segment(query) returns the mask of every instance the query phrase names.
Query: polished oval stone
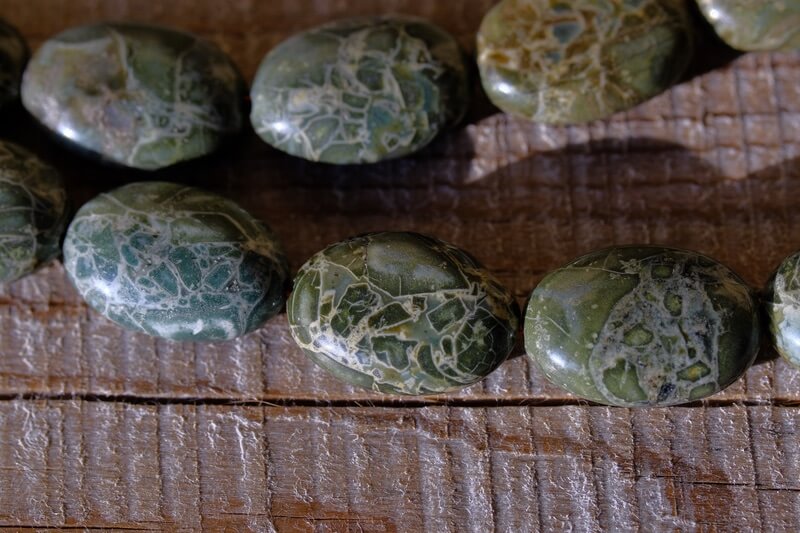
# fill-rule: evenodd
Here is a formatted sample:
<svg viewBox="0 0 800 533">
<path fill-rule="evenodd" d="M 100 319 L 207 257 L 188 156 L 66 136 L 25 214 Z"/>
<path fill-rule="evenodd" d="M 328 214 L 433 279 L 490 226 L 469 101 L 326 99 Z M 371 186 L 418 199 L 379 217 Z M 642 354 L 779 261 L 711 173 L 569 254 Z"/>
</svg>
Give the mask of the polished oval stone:
<svg viewBox="0 0 800 533">
<path fill-rule="evenodd" d="M 56 170 L 25 149 L 9 142 L 0 141 L 0 283 L 10 282 L 30 273 L 59 255 L 61 238 L 67 225 L 68 215 L 67 196 L 61 176 Z"/>
<path fill-rule="evenodd" d="M 26 43 L 18 31 L 4 20 L 0 19 L 0 108 L 17 99 L 19 95 L 20 84 L 23 70 L 28 59 L 29 53 Z"/>
<path fill-rule="evenodd" d="M 288 277 L 288 268 L 281 247 L 272 231 L 229 199 L 195 188 L 165 182 L 142 182 L 127 185 L 96 197 L 80 209 L 68 229 L 64 244 L 64 262 L 69 277 L 81 295 L 94 309 L 125 328 L 173 340 L 214 341 L 236 338 L 258 328 L 282 309 Z"/>
<path fill-rule="evenodd" d="M 478 33 L 478 61 L 483 85 L 490 99 L 503 111 L 539 122 L 566 124 L 600 119 L 635 106 L 667 89 L 679 79 L 688 65 L 693 46 L 690 22 L 683 0 L 578 0 L 571 2 L 560 0 L 503 0 L 485 16 Z"/>
<path fill-rule="evenodd" d="M 733 48 L 746 51 L 788 50 L 800 49 L 800 0 L 697 0 L 702 12 L 712 25 L 719 36 Z"/>
<path fill-rule="evenodd" d="M 164 28 L 131 24 L 99 24 L 70 29 L 45 42 L 32 58 L 23 78 L 22 95 L 23 104 L 38 121 L 71 144 L 116 163 L 131 167 L 153 170 L 211 153 L 230 135 L 239 131 L 243 121 L 244 83 L 235 66 L 217 46 L 192 35 Z"/>
<path fill-rule="evenodd" d="M 513 347 L 518 324 L 518 309 L 512 296 L 493 276 L 465 252 L 441 241 L 417 234 L 384 232 L 353 238 L 333 245 L 312 257 L 299 271 L 287 307 L 292 336 L 310 358 L 335 376 L 351 383 L 380 392 L 414 395 L 446 392 L 467 386 L 485 377 L 506 359 Z"/>
<path fill-rule="evenodd" d="M 310 160 L 336 164 L 371 163 L 412 153 L 425 146 L 444 129 L 460 120 L 465 113 L 468 102 L 468 76 L 464 57 L 456 41 L 446 32 L 420 19 L 396 16 L 359 18 L 334 22 L 299 34 L 282 43 L 267 55 L 259 68 L 251 90 L 253 127 L 263 140 L 281 151 Z"/>
<path fill-rule="evenodd" d="M 785 259 L 778 268 L 768 284 L 765 299 L 765 306 L 772 343 L 780 354 L 793 365 L 800 366 L 800 251 Z"/>
<path fill-rule="evenodd" d="M 756 304 L 750 290 L 734 272 L 710 258 L 691 252 L 651 246 L 627 246 L 593 252 L 546 276 L 531 295 L 525 319 L 525 345 L 528 354 L 551 382 L 578 396 L 600 403 L 623 406 L 663 406 L 698 400 L 720 391 L 738 379 L 753 362 L 758 349 L 759 329 Z"/>
</svg>

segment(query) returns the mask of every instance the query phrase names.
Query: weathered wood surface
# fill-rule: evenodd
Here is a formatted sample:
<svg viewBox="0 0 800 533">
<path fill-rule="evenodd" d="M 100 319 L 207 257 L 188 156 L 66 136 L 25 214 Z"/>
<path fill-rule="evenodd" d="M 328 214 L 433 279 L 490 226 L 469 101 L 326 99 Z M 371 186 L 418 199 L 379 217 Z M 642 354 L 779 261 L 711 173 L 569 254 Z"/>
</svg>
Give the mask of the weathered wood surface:
<svg viewBox="0 0 800 533">
<path fill-rule="evenodd" d="M 60 524 L 107 528 L 316 531 L 558 531 L 799 530 L 800 453 L 794 436 L 800 429 L 800 410 L 767 406 L 636 410 L 578 406 L 477 408 L 323 408 L 130 404 L 122 402 L 20 400 L 0 403 L 0 470 L 6 490 L 0 493 L 0 524 Z"/>
<path fill-rule="evenodd" d="M 546 384 L 524 357 L 515 357 L 484 382 L 457 394 L 413 400 L 373 394 L 338 383 L 306 361 L 290 340 L 284 315 L 243 340 L 215 345 L 176 344 L 124 332 L 87 309 L 66 281 L 60 264 L 0 290 L 0 526 L 287 531 L 428 531 L 639 530 L 648 531 L 800 531 L 800 454 L 797 437 L 800 415 L 800 373 L 766 352 L 744 379 L 709 401 L 689 407 L 640 411 L 589 406 Z M 616 243 L 651 242 L 696 249 L 726 262 L 758 287 L 780 260 L 800 245 L 800 54 L 751 54 L 709 71 L 702 64 L 688 81 L 631 112 L 585 126 L 558 128 L 535 125 L 498 114 L 478 92 L 468 122 L 415 157 L 374 166 L 347 169 L 309 164 L 283 156 L 247 133 L 218 157 L 166 171 L 155 177 L 199 184 L 231 196 L 272 225 L 284 241 L 293 269 L 325 245 L 353 234 L 380 229 L 407 229 L 433 234 L 469 249 L 513 289 L 521 304 L 544 273 L 587 251 Z M 299 29 L 343 15 L 402 11 L 428 17 L 455 33 L 466 48 L 491 0 L 432 2 L 417 0 L 258 1 L 0 0 L 0 14 L 20 27 L 33 46 L 68 26 L 103 19 L 135 19 L 182 27 L 213 39 L 229 52 L 249 80 L 268 48 Z M 64 151 L 39 133 L 19 109 L 0 121 L 0 134 L 34 148 L 64 170 L 76 206 L 103 189 L 152 175 L 103 167 Z M 709 45 L 706 63 L 720 61 Z"/>
</svg>

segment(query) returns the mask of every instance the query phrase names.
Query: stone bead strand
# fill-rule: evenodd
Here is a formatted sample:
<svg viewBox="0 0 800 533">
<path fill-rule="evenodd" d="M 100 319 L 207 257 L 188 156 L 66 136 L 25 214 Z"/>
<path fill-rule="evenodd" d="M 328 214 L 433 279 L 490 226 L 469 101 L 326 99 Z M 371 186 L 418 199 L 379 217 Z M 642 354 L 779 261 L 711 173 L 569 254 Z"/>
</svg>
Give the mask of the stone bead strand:
<svg viewBox="0 0 800 533">
<path fill-rule="evenodd" d="M 524 322 L 524 343 L 529 356 L 547 379 L 575 395 L 599 403 L 624 406 L 665 406 L 700 400 L 725 389 L 745 372 L 757 354 L 760 328 L 758 296 L 731 270 L 703 254 L 642 244 L 592 252 L 547 275 L 530 295 Z M 378 392 L 417 395 L 454 391 L 483 379 L 511 355 L 521 320 L 512 294 L 467 252 L 437 239 L 413 233 L 384 232 L 358 236 L 330 246 L 307 261 L 295 279 L 287 310 L 292 336 L 309 358 L 338 378 Z M 62 254 L 68 277 L 89 305 L 122 327 L 171 340 L 216 341 L 232 339 L 257 329 L 283 308 L 290 272 L 279 242 L 269 228 L 228 199 L 195 188 L 163 182 L 141 182 L 101 194 L 80 209 L 67 230 Z M 70 29 L 44 43 L 21 74 L 29 53 L 17 31 L 0 21 L 0 109 L 18 96 L 21 76 L 23 105 L 42 125 L 70 145 L 112 163 L 151 171 L 211 153 L 242 126 L 244 83 L 234 64 L 213 44 L 181 31 L 135 24 L 99 24 Z M 415 153 L 464 116 L 468 103 L 468 67 L 455 38 L 422 19 L 394 15 L 342 20 L 308 30 L 281 43 L 264 58 L 251 89 L 253 127 L 264 141 L 291 155 L 331 164 L 372 163 Z M 681 0 L 611 1 L 503 0 L 486 15 L 478 35 L 478 63 L 484 89 L 501 110 L 541 122 L 569 124 L 602 118 L 632 108 L 680 80 L 693 52 L 693 29 Z M 0 142 L 0 283 L 15 280 L 53 259 L 67 224 L 66 194 L 57 172 L 19 146 Z M 727 0 L 698 0 L 702 11 L 723 39 L 740 50 L 796 49 L 800 0 L 765 5 Z M 800 366 L 800 254 L 784 260 L 763 295 L 773 345 L 789 361 Z"/>
</svg>

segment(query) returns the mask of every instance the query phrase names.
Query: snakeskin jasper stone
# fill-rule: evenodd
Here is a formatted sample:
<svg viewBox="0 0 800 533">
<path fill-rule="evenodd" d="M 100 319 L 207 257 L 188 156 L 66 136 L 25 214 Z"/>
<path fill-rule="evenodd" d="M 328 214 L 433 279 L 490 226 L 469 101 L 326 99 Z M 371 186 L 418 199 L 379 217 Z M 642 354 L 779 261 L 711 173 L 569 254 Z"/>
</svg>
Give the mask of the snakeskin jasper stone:
<svg viewBox="0 0 800 533">
<path fill-rule="evenodd" d="M 310 358 L 337 377 L 357 385 L 377 391 L 413 395 L 445 392 L 465 387 L 485 377 L 506 359 L 513 347 L 518 324 L 518 309 L 510 293 L 470 256 L 456 247 L 419 234 L 385 232 L 356 237 L 331 246 L 311 258 L 302 268 L 295 280 L 294 289 L 287 307 L 292 336 Z"/>
<path fill-rule="evenodd" d="M 129 24 L 99 24 L 70 29 L 44 43 L 32 59 L 23 77 L 22 96 L 23 104 L 36 119 L 63 139 L 80 148 L 122 165 L 143 169 L 153 170 L 205 155 L 215 150 L 226 137 L 239 131 L 243 121 L 244 83 L 232 62 L 213 44 L 189 34 L 158 27 Z"/>
<path fill-rule="evenodd" d="M 32 272 L 40 266 L 59 255 L 61 237 L 66 227 L 68 214 L 67 197 L 61 177 L 57 171 L 26 150 L 8 142 L 0 141 L 0 283 L 10 282 Z"/>
<path fill-rule="evenodd" d="M 539 122 L 569 124 L 604 118 L 616 112 L 626 110 L 666 90 L 680 78 L 688 65 L 693 46 L 691 27 L 684 0 L 503 0 L 486 15 L 478 33 L 478 61 L 483 85 L 490 99 L 503 111 Z"/>
<path fill-rule="evenodd" d="M 468 102 L 468 78 L 465 60 L 457 43 L 449 34 L 423 20 L 404 16 L 389 16 L 373 18 L 358 18 L 334 22 L 299 34 L 282 43 L 266 56 L 259 69 L 251 90 L 253 127 L 266 142 L 280 150 L 309 160 L 338 164 L 370 163 L 413 153 L 426 145 L 444 129 L 459 121 L 465 113 Z"/>
<path fill-rule="evenodd" d="M 667 406 L 701 399 L 720 391 L 738 379 L 752 363 L 757 353 L 759 334 L 757 307 L 750 290 L 735 273 L 713 260 L 693 252 L 650 246 L 627 246 L 593 252 L 546 276 L 531 295 L 525 319 L 525 345 L 528 354 L 550 381 L 576 395 L 599 403 L 623 406 Z"/>
<path fill-rule="evenodd" d="M 747 51 L 778 50 L 791 50 L 800 49 L 800 0 L 698 0 L 701 10 L 721 38 L 734 48 Z"/>
<path fill-rule="evenodd" d="M 779 267 L 768 285 L 765 305 L 768 318 L 772 343 L 780 354 L 788 361 L 796 366 L 800 366 L 800 251 L 785 259 Z"/>
<path fill-rule="evenodd" d="M 24 40 L 17 30 L 0 18 L 0 108 L 18 98 L 22 73 L 29 56 L 28 48 Z"/>
<path fill-rule="evenodd" d="M 165 182 L 146 182 L 127 185 L 96 197 L 81 208 L 70 225 L 64 244 L 64 263 L 70 279 L 90 306 L 125 328 L 173 340 L 215 341 L 235 338 L 258 328 L 283 307 L 288 268 L 280 246 L 271 230 L 232 201 L 212 193 L 190 187 Z"/>
</svg>

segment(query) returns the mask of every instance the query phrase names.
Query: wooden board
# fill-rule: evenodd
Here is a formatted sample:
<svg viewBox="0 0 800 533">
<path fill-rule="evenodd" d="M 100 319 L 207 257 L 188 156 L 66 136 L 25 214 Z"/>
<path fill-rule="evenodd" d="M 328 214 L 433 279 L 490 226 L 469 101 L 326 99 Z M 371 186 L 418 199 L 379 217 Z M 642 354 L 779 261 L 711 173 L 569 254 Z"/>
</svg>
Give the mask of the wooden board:
<svg viewBox="0 0 800 533">
<path fill-rule="evenodd" d="M 797 531 L 800 459 L 795 436 L 800 417 L 800 373 L 766 351 L 743 379 L 713 399 L 680 409 L 632 410 L 591 406 L 547 384 L 517 348 L 516 356 L 484 382 L 452 395 L 414 399 L 378 395 L 336 382 L 307 361 L 290 340 L 284 314 L 243 340 L 213 345 L 169 343 L 122 331 L 85 307 L 57 264 L 0 290 L 0 526 L 162 530 L 346 531 L 725 530 Z M 279 154 L 248 133 L 216 157 L 153 175 L 104 167 L 65 151 L 35 129 L 20 108 L 1 118 L 0 135 L 29 145 L 64 171 L 75 206 L 106 189 L 137 179 L 167 179 L 205 186 L 232 197 L 273 226 L 283 240 L 294 270 L 326 244 L 366 231 L 385 229 L 422 231 L 455 243 L 474 253 L 514 291 L 521 305 L 543 274 L 585 252 L 616 243 L 650 242 L 695 249 L 724 261 L 759 287 L 784 256 L 800 247 L 800 54 L 751 54 L 731 60 L 706 35 L 693 75 L 679 86 L 628 113 L 585 126 L 547 127 L 501 115 L 478 90 L 467 123 L 414 157 L 373 166 L 339 168 L 310 164 Z M 493 1 L 429 2 L 420 0 L 162 1 L 128 0 L 0 0 L 0 15 L 17 24 L 33 46 L 68 26 L 104 19 L 133 19 L 181 27 L 213 39 L 229 52 L 249 80 L 269 47 L 300 29 L 344 15 L 397 12 L 426 16 L 454 33 L 469 50 L 481 17 Z"/>
<path fill-rule="evenodd" d="M 19 400 L 0 403 L 0 471 L 7 489 L 0 494 L 0 525 L 54 525 L 150 530 L 171 529 L 400 532 L 405 531 L 508 531 L 681 530 L 798 531 L 800 454 L 794 436 L 800 429 L 800 410 L 767 406 L 636 410 L 578 406 L 475 408 L 450 407 L 400 408 L 340 407 L 332 408 L 133 404 L 124 402 Z"/>
</svg>

